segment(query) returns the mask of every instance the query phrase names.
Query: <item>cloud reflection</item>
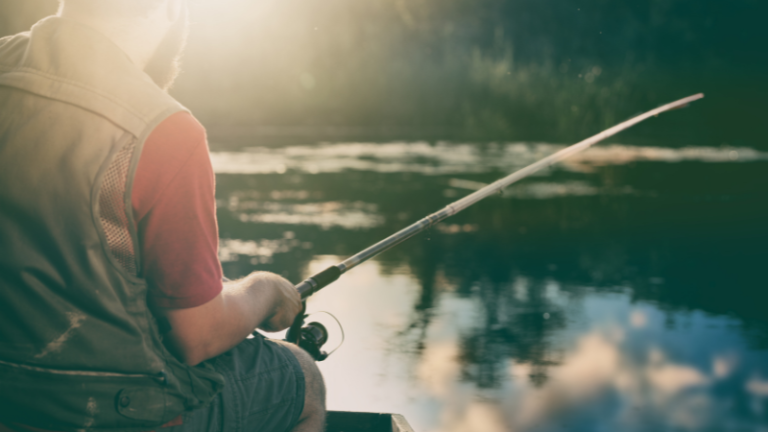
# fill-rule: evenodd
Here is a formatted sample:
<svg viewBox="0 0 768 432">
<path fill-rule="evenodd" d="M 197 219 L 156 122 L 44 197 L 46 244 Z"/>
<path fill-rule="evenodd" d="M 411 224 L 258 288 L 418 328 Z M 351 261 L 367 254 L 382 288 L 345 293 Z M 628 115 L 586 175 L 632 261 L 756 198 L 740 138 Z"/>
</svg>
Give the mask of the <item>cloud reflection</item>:
<svg viewBox="0 0 768 432">
<path fill-rule="evenodd" d="M 748 392 L 754 396 L 768 398 L 768 380 L 765 380 L 758 377 L 754 377 L 749 380 L 746 386 Z"/>
<path fill-rule="evenodd" d="M 496 394 L 497 404 L 482 404 L 479 409 L 471 395 L 455 390 L 456 382 L 455 370 L 443 354 L 453 353 L 455 349 L 446 344 L 426 351 L 419 368 L 419 377 L 433 396 L 442 397 L 444 406 L 453 408 L 444 413 L 441 430 L 451 431 L 499 430 L 522 431 L 545 430 L 558 424 L 566 424 L 590 406 L 618 403 L 613 418 L 602 419 L 601 423 L 612 424 L 622 430 L 645 430 L 643 417 L 650 416 L 655 424 L 697 430 L 711 424 L 710 414 L 716 402 L 706 388 L 711 379 L 691 365 L 680 364 L 664 359 L 664 355 L 650 356 L 648 363 L 638 364 L 624 353 L 622 340 L 603 330 L 594 330 L 580 337 L 573 349 L 565 354 L 562 365 L 551 367 L 547 383 L 539 387 L 524 379 L 515 381 L 504 393 Z M 530 364 L 513 362 L 508 370 L 511 377 L 528 377 L 534 368 Z M 768 382 L 751 381 L 752 388 L 763 391 Z M 483 428 L 478 429 L 477 409 L 484 411 Z M 446 382 L 439 382 L 438 377 Z"/>
</svg>

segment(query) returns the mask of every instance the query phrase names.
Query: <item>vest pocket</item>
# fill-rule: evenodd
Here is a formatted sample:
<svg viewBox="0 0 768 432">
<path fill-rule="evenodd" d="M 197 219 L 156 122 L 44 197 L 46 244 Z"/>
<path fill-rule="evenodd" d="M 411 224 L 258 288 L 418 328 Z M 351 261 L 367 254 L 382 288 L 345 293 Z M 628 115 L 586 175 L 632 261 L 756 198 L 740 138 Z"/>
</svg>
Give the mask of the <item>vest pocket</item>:
<svg viewBox="0 0 768 432">
<path fill-rule="evenodd" d="M 167 402 L 168 396 L 164 390 L 159 388 L 127 388 L 120 391 L 117 396 L 116 403 L 118 412 L 126 417 L 137 420 L 157 422 L 163 422 L 164 417 L 167 407 Z"/>
<path fill-rule="evenodd" d="M 130 374 L 113 372 L 64 370 L 14 363 L 0 360 L 0 417 L 6 422 L 23 424 L 45 430 L 55 430 L 65 432 L 85 429 L 92 430 L 108 429 L 114 431 L 129 430 L 144 431 L 153 429 L 175 418 L 184 411 L 184 399 L 176 387 L 170 384 L 165 373 L 149 374 Z"/>
</svg>

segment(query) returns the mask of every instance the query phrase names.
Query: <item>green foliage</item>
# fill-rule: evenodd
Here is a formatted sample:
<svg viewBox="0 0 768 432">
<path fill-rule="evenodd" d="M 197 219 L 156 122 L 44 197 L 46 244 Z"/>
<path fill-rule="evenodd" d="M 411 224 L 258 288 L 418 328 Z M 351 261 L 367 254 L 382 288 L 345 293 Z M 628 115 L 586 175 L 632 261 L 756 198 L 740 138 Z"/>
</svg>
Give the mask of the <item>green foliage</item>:
<svg viewBox="0 0 768 432">
<path fill-rule="evenodd" d="M 768 62 L 762 53 L 767 39 L 759 20 L 768 10 L 768 4 L 754 0 L 660 0 L 621 2 L 602 0 L 306 0 L 232 1 L 193 0 L 193 26 L 184 72 L 172 92 L 198 115 L 215 137 L 225 137 L 232 129 L 248 134 L 317 131 L 398 138 L 503 139 L 573 141 L 661 103 L 701 91 L 709 96 L 696 111 L 634 130 L 624 140 L 717 145 L 725 143 L 758 146 L 764 143 L 764 129 L 758 125 L 768 110 L 763 98 L 768 96 L 768 86 L 763 83 Z M 34 11 L 42 13 L 55 9 L 53 0 L 0 1 L 0 29 L 4 35 L 29 25 Z"/>
</svg>

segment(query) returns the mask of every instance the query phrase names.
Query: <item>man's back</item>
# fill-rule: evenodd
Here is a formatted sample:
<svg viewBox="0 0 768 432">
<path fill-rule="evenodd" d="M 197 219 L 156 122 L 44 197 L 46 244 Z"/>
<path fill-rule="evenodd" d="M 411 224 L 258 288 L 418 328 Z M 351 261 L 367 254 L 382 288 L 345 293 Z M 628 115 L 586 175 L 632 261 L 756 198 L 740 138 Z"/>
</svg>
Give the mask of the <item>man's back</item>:
<svg viewBox="0 0 768 432">
<path fill-rule="evenodd" d="M 203 128 L 165 92 L 176 76 L 188 22 L 185 0 L 61 0 L 60 16 L 40 21 L 30 33 L 0 40 L 0 324 L 0 424 L 57 431 L 154 429 L 163 424 L 175 432 L 219 430 L 314 431 L 323 430 L 325 391 L 320 371 L 307 353 L 292 345 L 250 336 L 256 327 L 274 332 L 287 328 L 302 309 L 300 296 L 290 281 L 269 272 L 255 272 L 241 280 L 222 283 L 218 259 L 213 177 Z M 154 157 L 172 152 L 176 174 L 171 175 Z M 162 340 L 155 318 L 164 323 Z M 162 198 L 168 189 L 174 198 Z"/>
<path fill-rule="evenodd" d="M 154 426 L 167 422 L 186 409 L 204 404 L 221 388 L 221 377 L 211 371 L 186 366 L 165 350 L 146 302 L 146 282 L 138 276 L 138 243 L 130 205 L 130 190 L 141 147 L 154 126 L 172 113 L 183 109 L 135 67 L 120 49 L 93 30 L 66 19 L 50 18 L 39 23 L 30 34 L 3 39 L 0 54 L 0 165 L 0 250 L 14 252 L 0 256 L 0 302 L 4 309 L 0 317 L 0 378 L 4 387 L 0 400 L 3 417 L 34 426 L 61 430 L 94 427 Z"/>
</svg>

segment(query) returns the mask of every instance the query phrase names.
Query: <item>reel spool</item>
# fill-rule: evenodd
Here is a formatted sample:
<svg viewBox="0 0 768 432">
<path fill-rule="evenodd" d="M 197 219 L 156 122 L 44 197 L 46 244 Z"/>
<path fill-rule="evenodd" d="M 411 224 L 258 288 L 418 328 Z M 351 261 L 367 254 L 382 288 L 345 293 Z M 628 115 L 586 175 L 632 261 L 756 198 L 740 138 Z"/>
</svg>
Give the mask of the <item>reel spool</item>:
<svg viewBox="0 0 768 432">
<path fill-rule="evenodd" d="M 307 352 L 316 361 L 323 361 L 343 344 L 345 338 L 343 329 L 337 318 L 328 312 L 317 312 L 324 313 L 332 317 L 338 324 L 341 331 L 342 339 L 338 346 L 329 353 L 321 349 L 328 341 L 329 337 L 329 333 L 325 325 L 318 322 L 311 322 L 305 325 L 305 319 L 310 316 L 302 312 L 296 318 L 286 335 L 285 341 L 296 344 Z"/>
</svg>

